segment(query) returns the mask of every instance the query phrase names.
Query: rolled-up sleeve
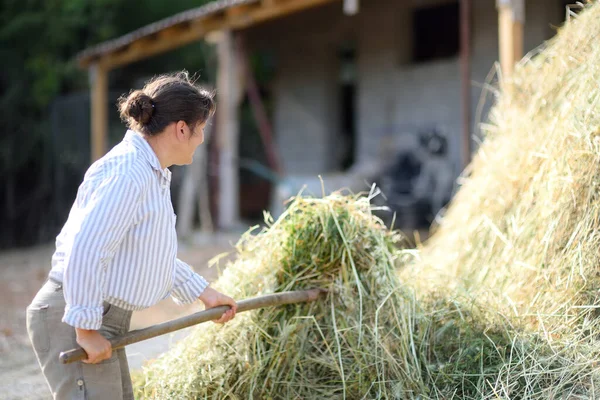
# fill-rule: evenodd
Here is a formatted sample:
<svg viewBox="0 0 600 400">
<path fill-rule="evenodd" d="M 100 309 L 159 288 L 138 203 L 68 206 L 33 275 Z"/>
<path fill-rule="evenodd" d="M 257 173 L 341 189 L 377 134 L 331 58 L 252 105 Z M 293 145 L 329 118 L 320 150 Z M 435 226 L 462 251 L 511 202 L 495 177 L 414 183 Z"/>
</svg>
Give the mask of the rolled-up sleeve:
<svg viewBox="0 0 600 400">
<path fill-rule="evenodd" d="M 77 207 L 74 207 L 69 218 L 71 224 L 70 228 L 71 251 L 66 257 L 63 283 L 66 306 L 62 321 L 76 328 L 97 330 L 101 328 L 104 296 L 103 290 L 106 278 L 106 269 L 127 232 L 135 222 L 136 211 L 140 204 L 141 194 L 139 187 L 126 175 L 114 175 L 95 182 L 89 182 L 86 187 L 81 187 L 78 194 Z"/>
<path fill-rule="evenodd" d="M 178 259 L 175 260 L 174 282 L 171 293 L 172 297 L 177 304 L 189 304 L 196 301 L 209 284 L 203 277 L 193 271 L 189 265 Z"/>
</svg>

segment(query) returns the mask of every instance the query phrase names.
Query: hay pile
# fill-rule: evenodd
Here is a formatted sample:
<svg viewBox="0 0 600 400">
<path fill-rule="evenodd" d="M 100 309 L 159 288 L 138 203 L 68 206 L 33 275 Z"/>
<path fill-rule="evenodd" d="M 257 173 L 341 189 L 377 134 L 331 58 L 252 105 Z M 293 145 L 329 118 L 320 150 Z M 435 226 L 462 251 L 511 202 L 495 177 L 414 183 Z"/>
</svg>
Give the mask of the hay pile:
<svg viewBox="0 0 600 400">
<path fill-rule="evenodd" d="M 566 25 L 535 57 L 519 66 L 511 80 L 505 81 L 487 127 L 487 138 L 470 167 L 470 173 L 437 231 L 419 255 L 419 259 L 400 272 L 401 280 L 415 281 L 419 295 L 423 300 L 443 287 L 454 296 L 463 296 L 497 313 L 493 320 L 509 323 L 511 327 L 508 333 L 513 343 L 501 356 L 505 359 L 496 376 L 488 376 L 489 388 L 481 393 L 480 398 L 496 398 L 494 393 L 503 398 L 600 398 L 600 341 L 599 297 L 600 283 L 600 196 L 600 4 L 594 3 Z M 526 343 L 529 347 L 518 350 L 521 343 Z"/>
<path fill-rule="evenodd" d="M 436 293 L 422 303 L 417 301 L 414 291 L 399 283 L 396 266 L 411 258 L 411 252 L 400 251 L 404 241 L 399 232 L 390 232 L 374 214 L 368 197 L 334 194 L 322 199 L 296 198 L 283 216 L 259 233 L 248 232 L 237 245 L 238 256 L 235 262 L 229 264 L 215 286 L 239 299 L 275 292 L 320 287 L 331 291 L 326 300 L 303 305 L 292 305 L 243 313 L 224 326 L 206 324 L 198 327 L 172 350 L 153 362 L 134 380 L 138 397 L 156 399 L 312 399 L 316 398 L 339 399 L 395 399 L 440 398 L 450 393 L 466 399 L 480 384 L 481 376 L 500 363 L 496 343 L 510 344 L 505 325 L 492 323 L 485 310 Z"/>
<path fill-rule="evenodd" d="M 176 348 L 149 365 L 136 380 L 137 394 L 143 398 L 172 399 L 312 399 L 316 398 L 337 399 L 579 399 L 600 397 L 599 289 L 599 213 L 598 185 L 600 181 L 600 5 L 593 5 L 561 30 L 539 55 L 519 66 L 511 80 L 503 82 L 502 92 L 492 112 L 486 140 L 470 167 L 471 172 L 434 236 L 421 251 L 403 250 L 399 234 L 386 230 L 372 214 L 368 198 L 333 195 L 323 199 L 296 198 L 286 213 L 263 232 L 244 235 L 238 246 L 238 259 L 225 270 L 216 286 L 239 299 L 275 292 L 321 286 L 332 290 L 326 301 L 244 313 L 225 326 L 202 325 Z"/>
<path fill-rule="evenodd" d="M 486 311 L 476 305 L 435 293 L 422 302 L 417 301 L 414 291 L 398 282 L 397 265 L 411 258 L 412 254 L 400 250 L 404 241 L 398 232 L 391 232 L 374 216 L 368 198 L 334 194 L 322 199 L 296 198 L 284 215 L 269 227 L 257 234 L 248 233 L 239 241 L 237 261 L 229 264 L 215 286 L 239 299 L 275 292 L 320 287 L 331 291 L 326 300 L 303 305 L 292 305 L 243 313 L 224 326 L 206 324 L 198 327 L 172 350 L 150 364 L 135 380 L 137 397 L 156 399 L 312 399 L 316 398 L 339 399 L 395 399 L 442 398 L 450 393 L 465 399 L 477 392 L 484 376 L 493 373 L 501 362 L 497 346 L 509 347 L 510 341 L 504 325 L 493 322 Z"/>
<path fill-rule="evenodd" d="M 336 194 L 323 199 L 298 198 L 273 225 L 257 234 L 247 233 L 239 242 L 237 260 L 226 268 L 215 286 L 238 299 L 253 297 L 261 294 L 316 287 L 330 289 L 327 300 L 304 305 L 292 305 L 243 313 L 224 326 L 205 324 L 163 357 L 150 365 L 137 385 L 144 397 L 166 399 L 209 398 L 267 399 L 272 398 L 376 398 L 389 393 L 420 392 L 424 390 L 420 361 L 414 351 L 411 335 L 404 335 L 415 323 L 413 314 L 402 310 L 414 308 L 413 297 L 400 292 L 395 267 L 399 235 L 388 231 L 372 214 L 368 198 L 346 197 Z"/>
</svg>

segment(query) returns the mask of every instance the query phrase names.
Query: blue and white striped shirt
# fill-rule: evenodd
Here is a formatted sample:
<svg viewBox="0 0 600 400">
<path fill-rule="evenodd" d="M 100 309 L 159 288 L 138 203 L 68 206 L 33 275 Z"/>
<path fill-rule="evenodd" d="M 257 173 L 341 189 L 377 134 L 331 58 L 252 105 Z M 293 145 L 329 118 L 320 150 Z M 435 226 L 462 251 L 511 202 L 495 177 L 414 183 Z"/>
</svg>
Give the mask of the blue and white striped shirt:
<svg viewBox="0 0 600 400">
<path fill-rule="evenodd" d="M 102 326 L 103 300 L 127 310 L 138 310 L 149 307 L 171 295 L 177 303 L 184 304 L 194 302 L 208 285 L 207 281 L 195 272 L 185 263 L 176 258 L 177 253 L 176 220 L 170 197 L 171 172 L 167 169 L 162 169 L 158 158 L 149 144 L 141 135 L 130 130 L 126 134 L 124 140 L 89 168 L 79 189 L 67 221 L 56 240 L 56 250 L 52 258 L 51 278 L 63 283 L 66 306 L 63 322 L 78 328 L 97 330 Z"/>
</svg>

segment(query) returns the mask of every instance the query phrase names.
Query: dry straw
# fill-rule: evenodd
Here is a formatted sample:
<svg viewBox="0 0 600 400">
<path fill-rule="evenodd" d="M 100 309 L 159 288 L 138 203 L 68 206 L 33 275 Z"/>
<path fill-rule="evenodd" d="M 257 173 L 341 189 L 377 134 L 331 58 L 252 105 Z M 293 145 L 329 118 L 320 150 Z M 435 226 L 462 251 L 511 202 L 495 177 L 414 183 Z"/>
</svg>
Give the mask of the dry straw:
<svg viewBox="0 0 600 400">
<path fill-rule="evenodd" d="M 404 310 L 415 310 L 414 298 L 401 290 L 395 272 L 395 263 L 400 236 L 387 230 L 379 220 L 372 215 L 368 198 L 343 196 L 335 194 L 323 199 L 297 198 L 279 220 L 258 234 L 247 233 L 239 242 L 237 260 L 226 268 L 216 286 L 239 299 L 266 293 L 317 287 L 331 291 L 326 300 L 304 305 L 294 305 L 243 313 L 224 326 L 204 325 L 147 369 L 137 388 L 148 398 L 234 398 L 238 399 L 301 398 L 366 398 L 389 397 L 389 393 L 424 392 L 420 361 L 411 335 L 405 335 L 415 323 L 413 312 L 407 314 Z"/>
<path fill-rule="evenodd" d="M 509 334 L 515 344 L 501 355 L 505 360 L 496 378 L 489 380 L 489 388 L 481 392 L 480 398 L 565 399 L 600 398 L 600 371 L 597 365 L 600 355 L 599 331 L 600 245 L 599 225 L 600 141 L 600 3 L 589 4 L 568 22 L 550 42 L 516 68 L 514 75 L 501 84 L 500 93 L 486 127 L 487 137 L 469 168 L 470 172 L 439 227 L 413 264 L 400 272 L 401 279 L 417 282 L 419 296 L 425 298 L 443 286 L 455 295 L 476 299 L 477 304 L 495 313 L 494 320 L 505 320 L 512 327 Z M 519 349 L 518 343 L 538 343 L 535 348 Z"/>
</svg>

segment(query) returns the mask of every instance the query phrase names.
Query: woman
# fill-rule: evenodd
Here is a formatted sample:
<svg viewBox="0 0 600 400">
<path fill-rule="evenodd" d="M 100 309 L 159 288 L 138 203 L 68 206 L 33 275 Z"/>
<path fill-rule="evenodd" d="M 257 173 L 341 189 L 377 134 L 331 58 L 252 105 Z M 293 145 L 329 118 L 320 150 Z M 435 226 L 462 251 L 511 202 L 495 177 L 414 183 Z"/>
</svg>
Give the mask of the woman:
<svg viewBox="0 0 600 400">
<path fill-rule="evenodd" d="M 89 168 L 79 189 L 67 221 L 57 239 L 48 280 L 38 293 L 27 310 L 27 327 L 36 356 L 55 399 L 133 399 L 132 387 L 124 348 L 112 353 L 108 338 L 128 332 L 132 312 L 152 306 L 170 295 L 180 304 L 187 304 L 199 299 L 209 308 L 221 305 L 232 306 L 216 323 L 225 323 L 235 316 L 237 305 L 233 299 L 210 288 L 208 282 L 177 258 L 176 217 L 173 211 L 170 195 L 170 165 L 191 164 L 196 147 L 203 142 L 205 125 L 216 109 L 212 94 L 194 85 L 186 73 L 156 77 L 141 90 L 134 91 L 119 101 L 120 115 L 129 127 L 124 140 Z M 58 361 L 59 352 L 73 348 L 80 345 L 89 356 L 85 361 L 64 365 Z"/>
</svg>

